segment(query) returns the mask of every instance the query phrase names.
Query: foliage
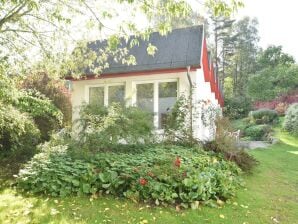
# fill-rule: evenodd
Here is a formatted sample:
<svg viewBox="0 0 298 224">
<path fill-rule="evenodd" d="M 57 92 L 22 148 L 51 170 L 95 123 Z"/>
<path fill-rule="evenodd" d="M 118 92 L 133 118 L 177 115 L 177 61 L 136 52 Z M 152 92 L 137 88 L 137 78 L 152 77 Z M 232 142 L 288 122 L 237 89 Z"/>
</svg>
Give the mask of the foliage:
<svg viewBox="0 0 298 224">
<path fill-rule="evenodd" d="M 250 123 L 257 124 L 272 124 L 277 122 L 279 118 L 278 115 L 278 114 L 275 110 L 265 109 L 258 109 L 260 110 L 251 111 L 249 114 Z"/>
<path fill-rule="evenodd" d="M 261 51 L 259 55 L 257 60 L 258 66 L 258 70 L 261 70 L 265 68 L 271 67 L 275 67 L 279 65 L 287 66 L 288 67 L 295 63 L 294 57 L 282 51 L 282 46 L 278 46 L 273 45 L 269 46 L 263 51 Z"/>
<path fill-rule="evenodd" d="M 82 63 L 73 64 L 71 60 L 64 60 L 71 56 L 68 52 L 78 43 L 77 39 L 86 42 L 95 36 L 105 35 L 105 31 L 112 31 L 113 34 L 108 42 L 118 42 L 113 40 L 115 40 L 133 33 L 137 36 L 146 39 L 147 34 L 151 32 L 157 27 L 159 32 L 164 35 L 170 31 L 172 20 L 183 19 L 187 17 L 191 8 L 187 1 L 183 0 L 164 0 L 161 5 L 158 1 L 144 0 L 146 1 L 124 0 L 101 1 L 91 0 L 51 0 L 47 1 L 27 0 L 22 1 L 1 1 L 0 15 L 2 15 L 0 21 L 0 40 L 4 50 L 0 52 L 0 58 L 6 57 L 11 64 L 15 63 L 27 68 L 38 59 L 43 56 L 45 62 L 38 66 L 57 75 L 67 74 L 70 67 L 73 72 L 77 71 L 81 64 L 90 64 L 90 57 L 96 52 L 89 52 L 92 54 L 80 54 L 76 61 L 80 61 Z M 228 3 L 223 0 L 218 1 L 210 0 L 210 9 L 215 11 L 216 14 L 222 13 L 229 14 L 241 7 L 241 1 L 236 1 L 232 0 Z M 139 15 L 146 17 L 149 23 L 157 16 L 163 16 L 166 21 L 160 21 L 157 26 L 150 25 L 145 28 L 145 31 L 138 29 L 137 20 Z M 99 74 L 101 69 L 108 63 L 107 58 L 107 54 L 103 53 L 99 64 L 92 68 L 95 74 Z M 9 70 L 19 70 L 20 66 L 12 66 Z M 37 56 L 30 54 L 33 49 Z M 110 22 L 120 20 L 115 24 Z M 79 26 L 75 21 L 80 20 Z M 124 17 L 122 10 L 126 12 Z M 114 24 L 113 28 L 110 24 Z M 92 30 L 93 34 L 89 31 Z"/>
<path fill-rule="evenodd" d="M 270 100 L 274 99 L 291 91 L 297 89 L 298 85 L 298 69 L 297 65 L 287 66 L 283 65 L 279 65 L 274 67 L 269 67 L 257 72 L 254 76 L 251 77 L 248 83 L 248 93 L 252 98 L 254 100 Z"/>
<path fill-rule="evenodd" d="M 57 130 L 62 127 L 63 115 L 59 109 L 47 98 L 43 95 L 36 91 L 32 90 L 27 90 L 26 92 L 24 91 L 18 99 L 17 107 L 21 112 L 25 112 L 29 114 L 33 119 L 41 133 L 42 140 L 49 140 L 49 136 L 51 131 Z"/>
<path fill-rule="evenodd" d="M 285 118 L 283 126 L 285 130 L 286 130 L 295 135 L 298 135 L 298 103 L 294 103 L 296 104 L 293 104 L 287 109 Z"/>
<path fill-rule="evenodd" d="M 214 152 L 223 154 L 226 160 L 232 161 L 236 163 L 243 171 L 250 172 L 252 169 L 257 163 L 256 159 L 247 153 L 247 152 L 240 148 L 238 146 L 235 138 L 231 137 L 230 133 L 233 131 L 232 125 L 228 119 L 229 118 L 219 118 L 216 123 L 216 130 L 217 128 L 215 140 L 208 142 L 204 145 L 204 149 L 207 151 L 212 151 Z"/>
<path fill-rule="evenodd" d="M 101 196 L 97 195 L 77 197 L 71 196 L 63 198 L 47 197 L 41 197 L 37 195 L 28 194 L 20 195 L 14 188 L 2 186 L 0 193 L 0 205 L 1 209 L 0 220 L 4 220 L 10 223 L 22 223 L 26 222 L 37 223 L 75 223 L 79 222 L 89 224 L 104 222 L 117 223 L 149 223 L 164 224 L 168 223 L 175 224 L 180 224 L 184 222 L 193 223 L 204 223 L 208 222 L 213 224 L 226 223 L 271 223 L 273 219 L 281 222 L 290 223 L 296 223 L 298 219 L 298 213 L 294 211 L 298 210 L 298 203 L 294 200 L 289 200 L 289 191 L 296 197 L 298 193 L 296 189 L 298 180 L 297 169 L 297 156 L 293 153 L 298 153 L 298 138 L 293 136 L 286 132 L 278 131 L 276 137 L 281 139 L 280 143 L 271 145 L 265 150 L 250 150 L 249 153 L 253 155 L 260 161 L 260 166 L 257 167 L 254 175 L 243 175 L 245 183 L 245 188 L 237 190 L 237 194 L 234 198 L 227 200 L 225 204 L 213 202 L 207 204 L 210 206 L 202 206 L 202 203 L 199 204 L 199 211 L 190 209 L 184 210 L 172 207 L 154 207 L 150 205 L 141 203 L 137 204 L 133 202 L 107 196 Z M 1 178 L 4 182 L 6 174 L 1 165 L 7 164 L 3 162 L 0 165 L 0 189 L 1 187 Z M 278 209 L 271 209 L 274 204 Z M 267 202 L 272 200 L 272 204 Z M 224 219 L 219 217 L 224 215 Z M 216 206 L 219 208 L 212 208 Z"/>
<path fill-rule="evenodd" d="M 200 120 L 205 127 L 209 127 L 211 132 L 215 132 L 215 121 L 220 112 L 218 107 L 209 100 L 200 100 L 195 102 L 188 98 L 184 96 L 180 96 L 168 116 L 165 127 L 164 138 L 165 142 L 178 144 L 191 146 L 199 142 L 194 138 L 193 127 L 193 120 Z"/>
<path fill-rule="evenodd" d="M 150 114 L 136 107 L 126 107 L 119 104 L 115 103 L 106 108 L 99 105 L 83 105 L 80 111 L 80 118 L 77 122 L 80 130 L 78 134 L 80 142 L 87 149 L 91 151 L 95 151 L 103 149 L 108 149 L 114 146 L 122 143 L 129 144 L 147 143 L 151 141 L 153 137 L 152 135 L 153 125 Z"/>
<path fill-rule="evenodd" d="M 23 89 L 31 91 L 34 90 L 39 92 L 44 95 L 51 100 L 55 107 L 56 107 L 62 112 L 63 116 L 63 126 L 67 126 L 71 125 L 72 119 L 72 108 L 69 91 L 66 88 L 62 80 L 57 80 L 52 78 L 46 73 L 42 73 L 38 73 L 32 74 L 25 77 L 22 81 L 20 85 Z M 59 125 L 60 125 L 61 121 L 58 121 Z"/>
<path fill-rule="evenodd" d="M 289 105 L 286 103 L 284 102 L 280 102 L 282 103 L 278 103 L 275 107 L 275 111 L 279 114 L 277 115 L 285 115 L 287 109 Z"/>
<path fill-rule="evenodd" d="M 33 121 L 28 114 L 22 113 L 11 105 L 6 105 L 0 102 L 0 154 L 4 155 L 22 153 L 32 153 L 34 150 L 34 148 L 39 142 L 40 133 Z"/>
<path fill-rule="evenodd" d="M 271 132 L 271 126 L 269 125 L 263 124 L 261 125 L 254 125 L 249 127 L 245 129 L 244 134 L 252 140 L 267 140 L 270 132 Z"/>
<path fill-rule="evenodd" d="M 237 119 L 241 118 L 246 117 L 249 112 L 251 109 L 252 108 L 251 101 L 248 97 L 244 97 L 238 96 L 239 97 L 225 98 L 225 105 L 223 111 L 225 116 L 226 116 L 232 119 Z"/>
<path fill-rule="evenodd" d="M 19 174 L 18 181 L 18 186 L 27 191 L 31 191 L 35 193 L 42 193 L 53 196 L 64 196 L 72 194 L 110 194 L 116 196 L 125 197 L 135 201 L 155 202 L 156 205 L 180 203 L 184 206 L 188 206 L 197 201 L 206 201 L 219 198 L 223 199 L 227 199 L 233 196 L 237 187 L 241 184 L 240 171 L 233 163 L 227 162 L 221 158 L 214 156 L 195 148 L 192 149 L 174 146 L 148 148 L 147 150 L 143 150 L 136 153 L 124 153 L 102 152 L 92 156 L 88 160 L 74 159 L 66 154 L 64 146 L 57 146 L 51 150 L 46 149 L 47 153 L 44 152 L 35 156 L 25 167 Z"/>
</svg>

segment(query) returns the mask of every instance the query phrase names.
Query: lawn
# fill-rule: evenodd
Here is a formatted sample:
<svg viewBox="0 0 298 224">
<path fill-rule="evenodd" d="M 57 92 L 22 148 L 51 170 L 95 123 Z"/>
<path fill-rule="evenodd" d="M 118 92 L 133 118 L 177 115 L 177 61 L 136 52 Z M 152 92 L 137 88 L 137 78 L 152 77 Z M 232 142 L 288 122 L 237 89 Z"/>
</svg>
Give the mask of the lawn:
<svg viewBox="0 0 298 224">
<path fill-rule="evenodd" d="M 280 223 L 284 223 L 293 224 L 298 223 L 298 139 L 280 131 L 276 131 L 276 135 L 280 138 L 281 142 L 266 149 L 255 150 L 251 152 L 261 163 L 254 171 L 253 175 L 248 175 L 244 177 L 246 184 L 245 188 L 238 191 L 236 197 L 222 207 L 218 208 L 202 207 L 198 210 L 183 210 L 178 212 L 172 207 L 165 208 L 153 207 L 143 204 L 139 205 L 126 200 L 118 199 L 117 200 L 109 197 L 91 198 L 85 197 L 69 197 L 62 199 L 49 198 L 38 196 L 30 196 L 18 195 L 14 189 L 7 187 L 7 183 L 3 184 L 4 179 L 8 178 L 4 174 L 5 170 L 0 169 L 0 180 L 3 186 L 0 188 L 0 223 L 160 223 L 164 224 L 169 223 L 173 224 L 178 223 L 227 223 L 231 224 Z"/>
</svg>

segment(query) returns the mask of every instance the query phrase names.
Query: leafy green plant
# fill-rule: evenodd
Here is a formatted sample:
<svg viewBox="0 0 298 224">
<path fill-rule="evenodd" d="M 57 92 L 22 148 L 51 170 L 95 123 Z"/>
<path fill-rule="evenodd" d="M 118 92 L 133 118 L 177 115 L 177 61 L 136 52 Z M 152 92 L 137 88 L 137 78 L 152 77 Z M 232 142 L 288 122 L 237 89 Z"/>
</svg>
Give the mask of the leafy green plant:
<svg viewBox="0 0 298 224">
<path fill-rule="evenodd" d="M 268 138 L 268 136 L 272 130 L 271 126 L 269 125 L 254 125 L 245 129 L 244 134 L 252 140 L 267 140 Z"/>
<path fill-rule="evenodd" d="M 247 98 L 249 97 L 240 96 L 238 97 L 225 98 L 225 105 L 223 111 L 225 116 L 229 117 L 231 119 L 237 119 L 246 117 L 249 112 L 250 111 L 251 111 L 252 106 L 251 99 Z"/>
<path fill-rule="evenodd" d="M 249 114 L 249 116 L 250 122 L 254 124 L 272 124 L 278 122 L 279 116 L 278 118 L 278 114 L 275 110 L 265 109 L 258 109 L 260 110 L 252 111 Z"/>
<path fill-rule="evenodd" d="M 65 85 L 63 81 L 51 78 L 47 73 L 43 72 L 39 72 L 26 76 L 20 83 L 20 87 L 26 91 L 32 92 L 32 91 L 40 93 L 50 100 L 54 107 L 58 108 L 63 114 L 62 118 L 62 122 L 63 126 L 67 126 L 71 125 L 72 119 L 72 107 L 70 98 L 70 94 Z M 61 122 L 61 117 L 60 120 L 57 122 Z"/>
<path fill-rule="evenodd" d="M 35 147 L 40 141 L 40 133 L 35 124 L 28 114 L 22 113 L 11 105 L 6 105 L 0 102 L 0 154 L 4 155 L 22 153 L 26 153 L 30 154 L 34 151 Z"/>
<path fill-rule="evenodd" d="M 153 202 L 157 205 L 162 204 L 174 204 L 178 203 L 184 206 L 188 206 L 197 201 L 207 201 L 213 199 L 227 199 L 233 196 L 236 190 L 242 183 L 240 176 L 241 170 L 232 163 L 197 148 L 186 148 L 175 146 L 157 146 L 139 150 L 132 152 L 99 152 L 83 159 L 72 157 L 67 153 L 67 146 L 60 145 L 56 146 L 52 146 L 45 144 L 42 149 L 42 153 L 38 154 L 21 170 L 17 179 L 18 187 L 26 191 L 30 191 L 34 193 L 41 193 L 54 196 L 64 196 L 72 194 L 110 194 L 119 197 L 125 197 L 135 201 Z"/>
<path fill-rule="evenodd" d="M 287 109 L 285 119 L 283 125 L 284 129 L 295 135 L 298 135 L 298 103 L 294 103 L 296 104 L 293 104 Z"/>
<path fill-rule="evenodd" d="M 16 106 L 20 111 L 30 114 L 33 118 L 41 133 L 42 140 L 49 140 L 49 136 L 51 131 L 57 130 L 62 127 L 63 115 L 59 109 L 46 97 L 42 94 L 36 91 L 32 90 L 28 90 L 23 92 L 18 99 Z"/>
<path fill-rule="evenodd" d="M 119 104 L 115 103 L 106 108 L 99 105 L 85 105 L 81 108 L 80 119 L 77 121 L 80 128 L 79 136 L 80 144 L 90 151 L 94 151 L 111 148 L 122 143 L 127 144 L 142 144 L 151 142 L 153 138 L 152 132 L 153 128 L 152 118 L 150 114 L 136 107 L 126 107 Z"/>
</svg>

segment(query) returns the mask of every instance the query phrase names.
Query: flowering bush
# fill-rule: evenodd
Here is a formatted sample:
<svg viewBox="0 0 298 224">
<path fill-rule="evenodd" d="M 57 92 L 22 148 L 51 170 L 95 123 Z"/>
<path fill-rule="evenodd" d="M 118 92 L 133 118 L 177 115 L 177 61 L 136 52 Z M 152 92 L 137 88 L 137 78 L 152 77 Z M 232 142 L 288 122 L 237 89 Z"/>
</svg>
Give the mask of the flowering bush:
<svg viewBox="0 0 298 224">
<path fill-rule="evenodd" d="M 235 193 L 236 188 L 240 186 L 242 182 L 239 176 L 241 171 L 234 163 L 225 161 L 224 159 L 198 149 L 192 148 L 192 149 L 174 146 L 158 146 L 127 153 L 121 152 L 101 152 L 84 159 L 77 159 L 68 155 L 64 146 L 56 146 L 49 150 L 45 144 L 43 152 L 35 156 L 20 172 L 18 178 L 18 187 L 24 190 L 55 196 L 64 196 L 72 194 L 109 194 L 120 197 L 125 197 L 135 201 L 153 202 L 158 205 L 161 204 L 180 204 L 187 206 L 194 202 L 220 198 L 225 199 L 232 197 Z"/>
<path fill-rule="evenodd" d="M 285 129 L 286 130 L 293 134 L 298 135 L 298 103 L 291 105 L 286 112 L 286 114 L 283 126 Z"/>
</svg>

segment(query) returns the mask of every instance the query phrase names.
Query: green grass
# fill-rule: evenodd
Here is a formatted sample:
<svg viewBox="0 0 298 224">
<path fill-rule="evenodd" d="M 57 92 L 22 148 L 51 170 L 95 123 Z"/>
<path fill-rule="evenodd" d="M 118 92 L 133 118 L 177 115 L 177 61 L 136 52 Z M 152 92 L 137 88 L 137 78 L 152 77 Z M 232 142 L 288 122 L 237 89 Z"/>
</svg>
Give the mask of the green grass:
<svg viewBox="0 0 298 224">
<path fill-rule="evenodd" d="M 219 223 L 234 224 L 280 223 L 293 224 L 298 223 L 298 139 L 280 131 L 276 131 L 276 135 L 280 138 L 281 142 L 266 149 L 255 150 L 251 152 L 260 162 L 260 165 L 255 169 L 253 174 L 245 176 L 246 185 L 245 189 L 240 189 L 235 198 L 221 208 L 211 208 L 203 206 L 198 210 L 183 210 L 178 212 L 172 207 L 165 208 L 153 207 L 143 204 L 139 205 L 126 200 L 118 199 L 114 199 L 110 197 L 101 197 L 92 200 L 87 197 L 69 197 L 62 199 L 47 198 L 40 196 L 30 196 L 18 195 L 16 191 L 12 188 L 7 187 L 7 182 L 0 190 L 0 223 L 116 223 L 157 223 L 168 224 L 183 223 L 210 223 L 215 224 Z M 0 178 L 3 182 L 7 175 L 1 175 L 2 169 L 0 172 Z"/>
</svg>

